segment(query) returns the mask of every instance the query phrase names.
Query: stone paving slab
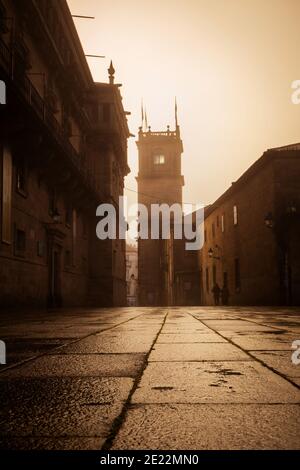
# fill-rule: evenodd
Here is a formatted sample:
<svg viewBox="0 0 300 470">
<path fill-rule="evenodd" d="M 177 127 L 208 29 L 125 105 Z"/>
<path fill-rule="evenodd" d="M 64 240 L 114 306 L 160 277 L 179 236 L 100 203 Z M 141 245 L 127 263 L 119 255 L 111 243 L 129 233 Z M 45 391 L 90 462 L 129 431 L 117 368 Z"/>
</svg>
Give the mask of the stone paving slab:
<svg viewBox="0 0 300 470">
<path fill-rule="evenodd" d="M 1 407 L 0 430 L 1 437 L 51 437 L 55 438 L 60 437 L 103 437 L 107 436 L 114 419 L 118 416 L 133 384 L 132 379 L 128 378 L 82 378 L 61 377 L 57 378 L 34 378 L 26 379 L 22 378 L 9 380 L 1 378 L 0 385 L 0 397 Z"/>
<path fill-rule="evenodd" d="M 294 350 L 288 351 L 268 351 L 262 352 L 258 351 L 254 351 L 250 354 L 262 361 L 268 366 L 282 374 L 287 376 L 294 377 L 300 377 L 300 365 L 296 365 L 292 363 L 291 357 Z"/>
<path fill-rule="evenodd" d="M 265 334 L 244 334 L 246 333 L 239 334 L 233 333 L 229 335 L 225 333 L 224 336 L 228 338 L 235 344 L 241 347 L 245 350 L 251 351 L 256 350 L 272 350 L 291 350 L 291 346 L 292 342 L 296 339 L 295 335 L 278 332 L 281 334 L 263 333 Z"/>
<path fill-rule="evenodd" d="M 136 404 L 141 403 L 300 403 L 300 392 L 297 388 L 255 361 L 244 362 L 240 361 L 220 362 L 191 363 L 187 362 L 157 363 L 150 363 L 144 372 L 138 387 L 132 397 L 132 403 Z"/>
<path fill-rule="evenodd" d="M 161 333 L 158 338 L 157 344 L 162 343 L 172 343 L 170 344 L 181 343 L 185 344 L 192 343 L 223 343 L 227 341 L 219 335 L 212 333 L 208 333 L 198 332 L 197 334 L 193 333 L 171 334 L 165 333 Z"/>
<path fill-rule="evenodd" d="M 208 347 L 206 343 L 186 344 L 180 346 L 179 348 L 177 344 L 162 344 L 156 343 L 149 357 L 149 362 L 156 361 L 202 361 L 225 360 L 245 360 L 250 359 L 248 355 L 234 346 L 228 343 L 215 343 Z"/>
<path fill-rule="evenodd" d="M 169 450 L 180 449 L 201 450 L 244 449 L 300 449 L 299 431 L 300 427 L 300 407 L 296 405 L 230 405 L 167 405 L 163 406 L 153 405 L 140 406 L 131 408 L 128 412 L 124 423 L 113 444 L 112 449 L 136 449 Z"/>
<path fill-rule="evenodd" d="M 199 321 L 194 327 L 184 328 L 186 327 L 176 326 L 169 326 L 167 325 L 163 326 L 162 331 L 161 329 L 161 334 L 198 334 L 202 333 L 209 334 L 215 333 L 211 330 L 203 325 L 201 325 Z"/>
<path fill-rule="evenodd" d="M 65 346 L 58 351 L 61 353 L 77 353 L 75 354 L 83 353 L 87 354 L 104 353 L 145 353 L 149 351 L 156 337 L 157 333 L 144 335 L 136 335 L 134 336 L 125 332 L 118 332 L 114 331 L 92 336 L 75 343 Z"/>
<path fill-rule="evenodd" d="M 265 332 L 272 331 L 275 329 L 267 326 L 256 324 L 249 322 L 241 320 L 242 321 L 236 320 L 207 320 L 203 323 L 214 330 L 221 331 L 248 331 L 252 332 L 257 331 L 261 331 Z"/>
<path fill-rule="evenodd" d="M 67 437 L 57 436 L 59 437 L 48 438 L 50 437 L 26 438 L 18 437 L 0 438 L 0 450 L 48 450 L 53 451 L 70 450 L 74 451 L 81 450 L 100 450 L 105 441 L 105 438 L 93 437 L 88 438 L 83 436 L 79 437 Z"/>
<path fill-rule="evenodd" d="M 14 368 L 8 369 L 1 374 L 0 378 L 17 377 L 49 377 L 54 376 L 58 377 L 71 376 L 120 377 L 135 377 L 140 371 L 143 365 L 144 355 L 140 354 L 69 354 L 63 355 L 53 354 L 43 356 L 33 360 Z"/>
</svg>

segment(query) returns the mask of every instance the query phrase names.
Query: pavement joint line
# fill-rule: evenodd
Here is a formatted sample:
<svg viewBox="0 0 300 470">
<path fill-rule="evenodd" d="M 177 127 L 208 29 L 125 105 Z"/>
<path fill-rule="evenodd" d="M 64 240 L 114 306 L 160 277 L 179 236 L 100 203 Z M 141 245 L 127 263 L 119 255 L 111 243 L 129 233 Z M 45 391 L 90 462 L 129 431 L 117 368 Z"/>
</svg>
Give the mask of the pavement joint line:
<svg viewBox="0 0 300 470">
<path fill-rule="evenodd" d="M 54 439 L 52 440 L 61 439 L 76 439 L 80 438 L 87 439 L 105 439 L 105 435 L 82 435 L 66 434 L 62 435 L 58 434 L 50 435 L 29 435 L 31 434 L 23 435 L 8 434 L 4 435 L 1 435 L 1 440 L 10 438 L 19 439 L 32 439 L 36 440 L 47 439 Z"/>
<path fill-rule="evenodd" d="M 197 341 L 191 342 L 193 341 L 188 341 L 186 342 L 160 342 L 157 344 L 171 345 L 178 344 L 209 344 L 225 344 L 225 342 L 223 341 L 212 341 L 214 342 L 208 341 Z"/>
<path fill-rule="evenodd" d="M 112 329 L 129 322 L 130 321 L 143 315 L 143 313 L 140 314 L 123 322 L 115 324 L 115 325 L 107 328 L 103 330 L 91 333 L 78 339 L 78 338 L 65 344 L 63 344 L 53 348 L 52 351 L 56 351 L 62 348 L 79 342 L 84 339 L 91 337 L 106 331 L 112 330 Z M 33 356 L 32 356 L 9 366 L 6 366 L 0 370 L 0 377 L 3 372 L 14 368 L 19 367 L 28 362 L 33 361 L 39 357 L 43 357 L 49 355 L 49 351 L 46 352 Z"/>
<path fill-rule="evenodd" d="M 111 447 L 122 425 L 125 421 L 127 416 L 127 412 L 130 406 L 132 397 L 138 387 L 143 375 L 145 370 L 149 364 L 148 359 L 159 336 L 161 331 L 165 324 L 169 311 L 169 309 L 166 309 L 166 312 L 162 322 L 161 326 L 154 339 L 152 345 L 144 359 L 143 364 L 139 372 L 133 381 L 133 385 L 123 406 L 121 413 L 114 420 L 107 438 L 101 448 L 101 450 L 110 450 Z"/>
<path fill-rule="evenodd" d="M 256 406 L 256 405 L 263 406 L 291 406 L 300 407 L 300 403 L 296 402 L 276 402 L 272 403 L 266 402 L 224 402 L 184 402 L 180 401 L 174 402 L 167 401 L 169 402 L 152 402 L 134 403 L 129 406 L 130 410 L 137 408 L 145 408 L 149 406 L 158 406 L 163 407 L 170 406 L 170 407 L 178 405 L 183 406 L 181 405 L 194 406 L 213 406 L 217 405 L 230 407 L 233 406 L 249 405 Z"/>
<path fill-rule="evenodd" d="M 277 330 L 284 332 L 288 332 L 290 331 L 284 328 L 280 328 L 279 326 L 276 326 L 268 325 L 263 322 L 253 320 L 249 319 L 243 319 L 242 317 L 238 317 L 236 318 L 242 321 L 246 321 L 253 324 L 258 325 L 269 328 Z"/>
<path fill-rule="evenodd" d="M 90 353 L 77 352 L 67 353 L 62 353 L 58 354 L 49 352 L 48 353 L 47 355 L 58 356 L 62 357 L 65 356 L 69 356 L 80 355 L 85 356 L 96 355 L 100 356 L 101 355 L 134 355 L 132 356 L 138 355 L 145 356 L 147 353 L 147 351 L 143 352 L 108 352 L 94 353 L 96 352 Z"/>
<path fill-rule="evenodd" d="M 270 371 L 274 373 L 282 378 L 288 382 L 293 386 L 299 390 L 300 390 L 300 385 L 296 384 L 285 375 L 272 367 L 268 365 L 263 361 L 258 358 L 252 354 L 247 350 L 243 349 L 243 348 L 232 341 L 231 339 L 227 338 L 217 331 L 200 320 L 197 321 L 199 321 L 209 328 L 214 332 L 219 335 L 223 338 L 225 339 L 231 344 L 242 351 L 250 357 L 259 363 Z M 189 313 L 187 314 L 191 315 L 194 318 L 196 318 L 193 314 Z"/>
<path fill-rule="evenodd" d="M 118 375 L 117 376 L 115 372 L 113 376 L 108 373 L 102 373 L 102 376 L 96 375 L 75 375 L 70 374 L 66 375 L 61 374 L 57 375 L 35 375 L 34 377 L 29 375 L 25 376 L 19 375 L 21 376 L 7 377 L 0 377 L 0 383 L 4 380 L 16 381 L 21 380 L 33 380 L 37 379 L 39 380 L 43 379 L 47 380 L 58 379 L 70 379 L 68 378 L 85 380 L 88 379 L 95 379 L 95 378 L 100 380 L 109 378 L 124 379 L 133 379 L 136 377 L 132 375 Z"/>
<path fill-rule="evenodd" d="M 254 362 L 253 359 L 207 359 L 191 360 L 185 359 L 187 360 L 151 360 L 148 364 L 155 363 L 192 363 L 221 362 Z M 226 344 L 224 343 L 217 343 L 220 344 Z"/>
<path fill-rule="evenodd" d="M 237 320 L 245 322 L 253 323 L 253 324 L 277 330 L 284 332 L 288 332 L 288 330 L 283 328 L 267 325 L 258 321 L 247 319 L 242 318 L 244 317 L 236 316 L 238 317 L 227 319 L 216 319 L 216 321 L 230 321 Z M 213 317 L 209 319 L 204 319 L 204 321 L 214 321 Z M 193 314 L 189 312 L 187 313 L 191 315 L 195 318 Z M 198 319 L 198 321 L 202 321 L 202 319 Z"/>
</svg>

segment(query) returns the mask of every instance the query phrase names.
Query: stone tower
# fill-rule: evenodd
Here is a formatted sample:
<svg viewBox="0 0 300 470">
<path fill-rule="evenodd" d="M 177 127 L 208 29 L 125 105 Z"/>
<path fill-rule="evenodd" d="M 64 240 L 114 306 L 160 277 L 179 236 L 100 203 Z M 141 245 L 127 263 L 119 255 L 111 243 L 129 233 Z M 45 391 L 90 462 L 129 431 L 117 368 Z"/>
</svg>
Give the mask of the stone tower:
<svg viewBox="0 0 300 470">
<path fill-rule="evenodd" d="M 139 157 L 139 171 L 137 179 L 138 185 L 138 202 L 146 206 L 150 217 L 151 204 L 166 204 L 171 205 L 175 203 L 182 204 L 182 188 L 184 184 L 184 179 L 181 173 L 181 158 L 183 147 L 180 135 L 180 130 L 177 120 L 177 106 L 175 102 L 175 130 L 171 131 L 168 125 L 167 131 L 153 132 L 149 126 L 146 130 L 144 120 L 139 130 L 137 145 Z M 171 303 L 172 293 L 168 292 L 172 281 L 167 280 L 172 276 L 172 265 L 173 250 L 170 244 L 172 240 L 151 240 L 149 236 L 148 240 L 138 239 L 139 292 L 139 305 L 167 305 Z M 150 220 L 148 226 L 150 227 Z"/>
</svg>

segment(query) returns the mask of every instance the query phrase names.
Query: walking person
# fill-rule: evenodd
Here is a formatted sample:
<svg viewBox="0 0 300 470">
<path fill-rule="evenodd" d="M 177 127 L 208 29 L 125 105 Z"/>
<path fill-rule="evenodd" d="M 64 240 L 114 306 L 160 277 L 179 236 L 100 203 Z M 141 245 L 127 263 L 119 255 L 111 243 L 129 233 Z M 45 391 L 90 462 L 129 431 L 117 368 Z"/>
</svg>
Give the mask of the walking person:
<svg viewBox="0 0 300 470">
<path fill-rule="evenodd" d="M 221 290 L 218 284 L 219 283 L 215 283 L 215 285 L 213 287 L 212 292 L 214 297 L 214 301 L 215 305 L 219 305 L 220 301 L 220 298 Z"/>
</svg>

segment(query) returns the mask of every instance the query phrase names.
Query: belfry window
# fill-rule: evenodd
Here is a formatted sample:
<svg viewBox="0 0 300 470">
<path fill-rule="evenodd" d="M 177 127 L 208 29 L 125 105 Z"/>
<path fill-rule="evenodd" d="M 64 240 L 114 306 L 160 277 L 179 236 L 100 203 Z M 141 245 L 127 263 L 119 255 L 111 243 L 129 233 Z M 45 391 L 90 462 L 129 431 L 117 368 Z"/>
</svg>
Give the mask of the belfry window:
<svg viewBox="0 0 300 470">
<path fill-rule="evenodd" d="M 154 158 L 154 164 L 157 165 L 161 165 L 165 164 L 165 156 L 161 154 L 157 155 L 155 155 Z"/>
</svg>

